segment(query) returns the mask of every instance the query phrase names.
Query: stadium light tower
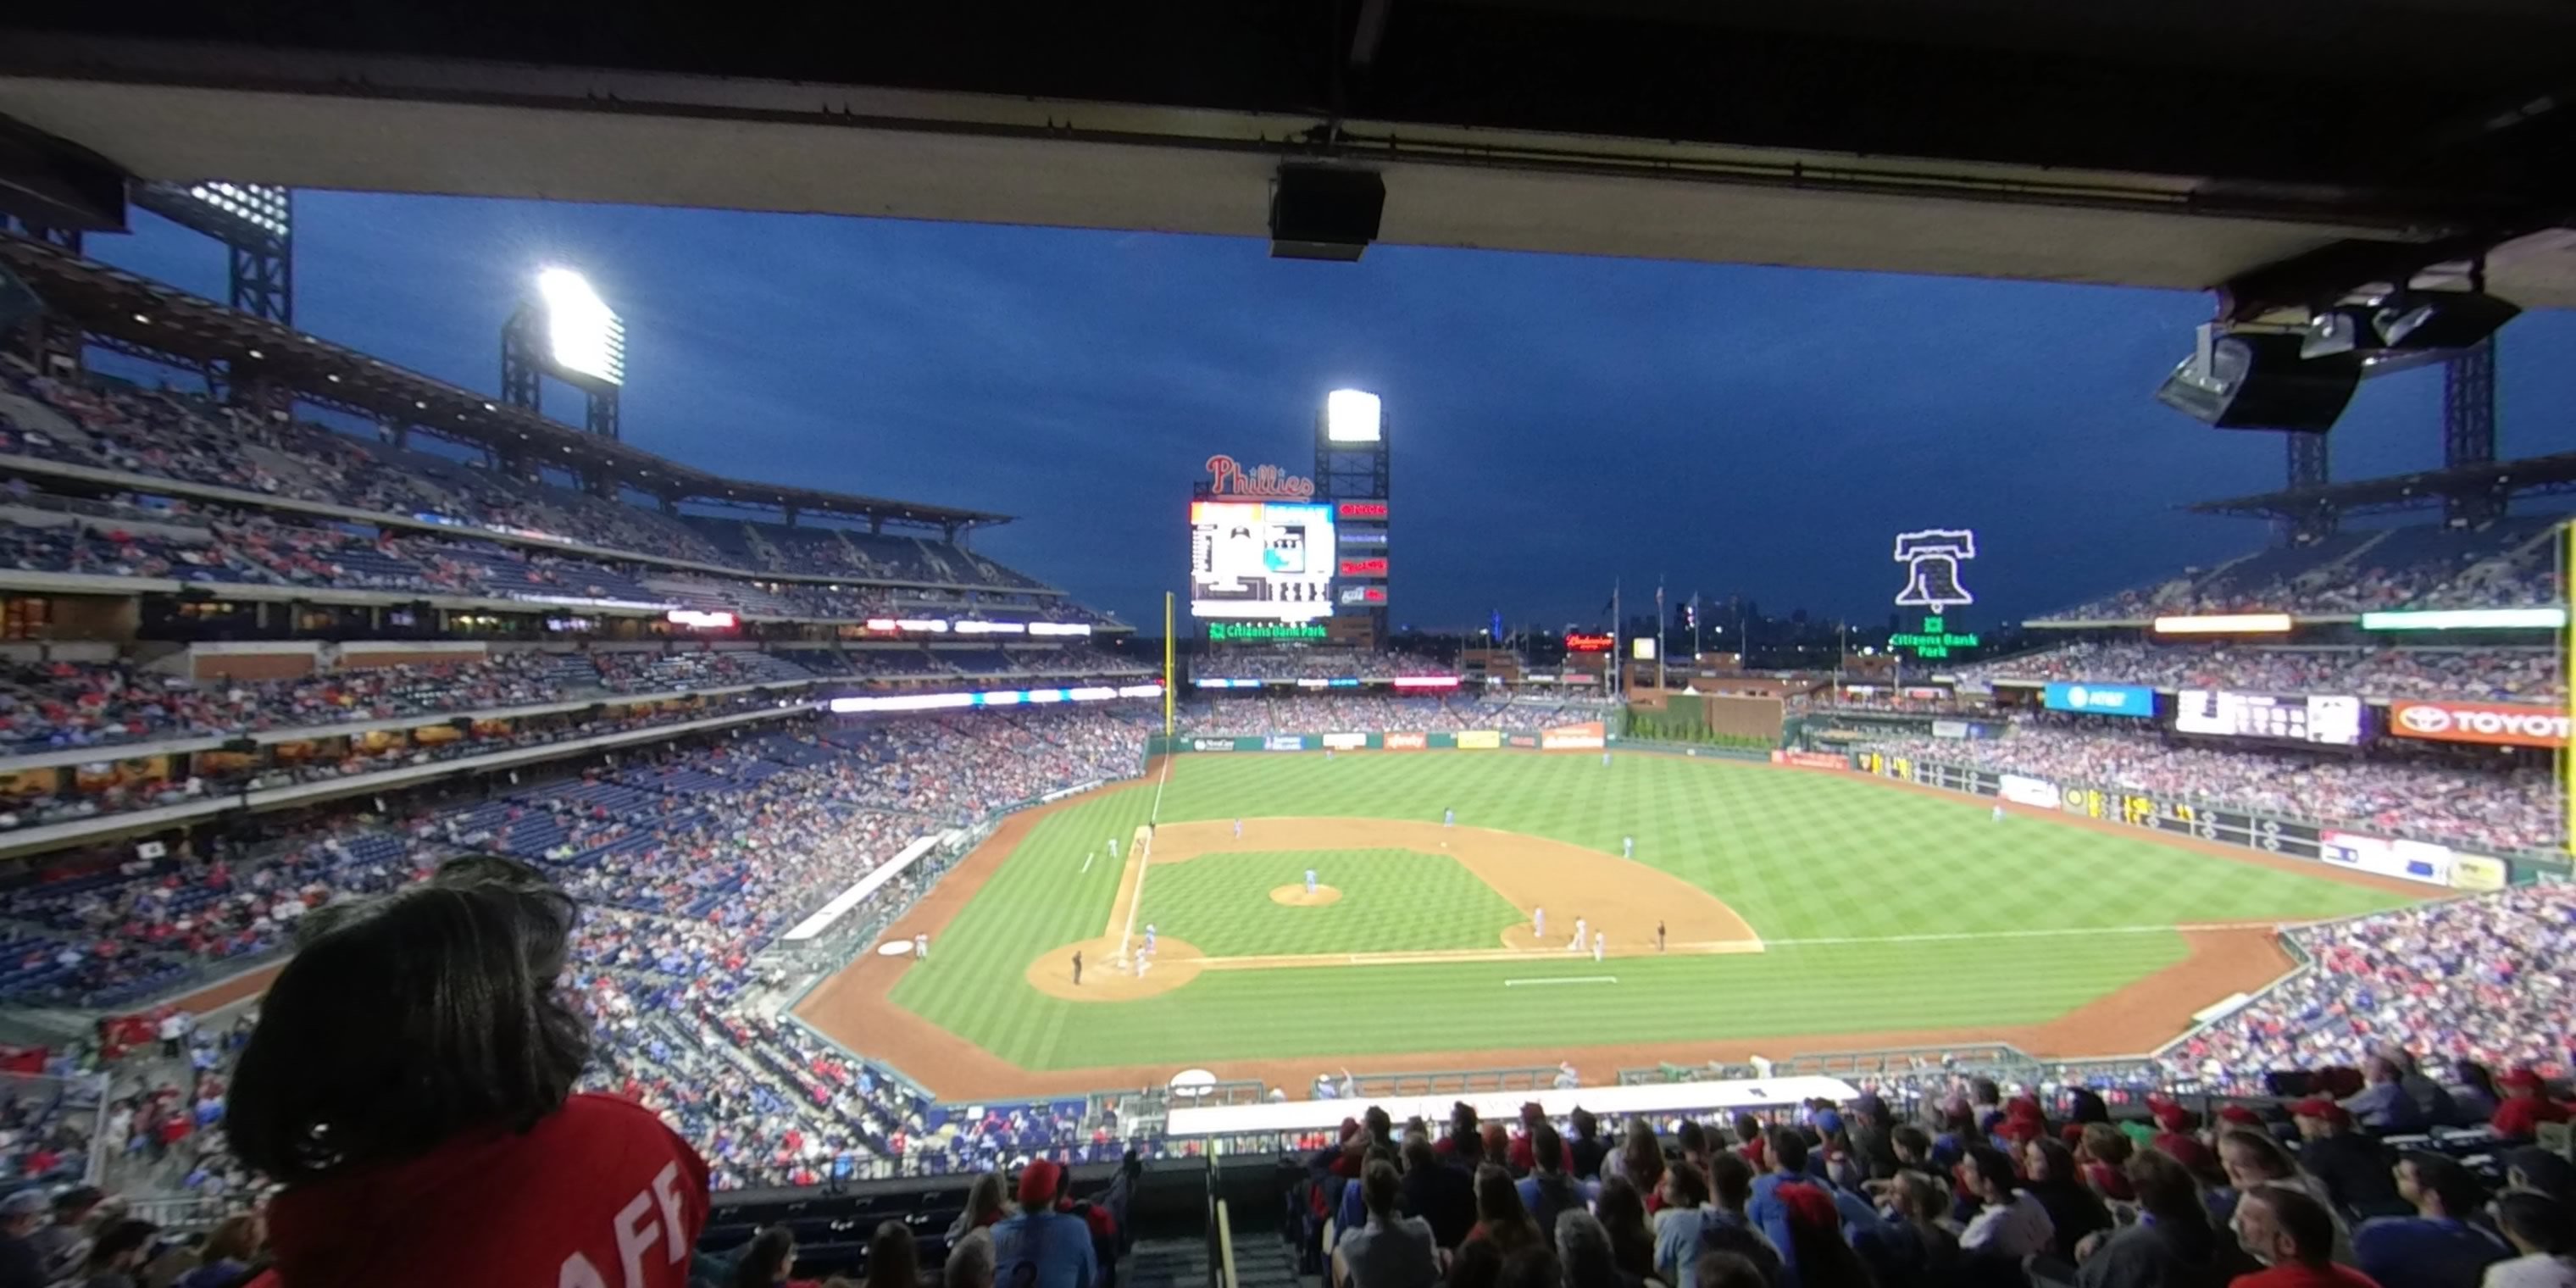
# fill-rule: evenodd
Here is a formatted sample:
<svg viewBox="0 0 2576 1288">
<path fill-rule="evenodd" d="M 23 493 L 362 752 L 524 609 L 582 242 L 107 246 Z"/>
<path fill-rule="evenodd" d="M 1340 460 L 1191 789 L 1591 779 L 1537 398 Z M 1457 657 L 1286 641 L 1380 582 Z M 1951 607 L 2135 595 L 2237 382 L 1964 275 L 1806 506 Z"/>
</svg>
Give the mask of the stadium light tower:
<svg viewBox="0 0 2576 1288">
<path fill-rule="evenodd" d="M 504 397 L 510 404 L 542 412 L 542 379 L 549 374 L 583 391 L 587 397 L 586 431 L 614 439 L 619 437 L 619 394 L 625 375 L 625 336 L 622 320 L 600 297 L 584 276 L 570 268 L 550 267 L 537 273 L 535 297 L 522 304 L 505 324 L 502 335 L 502 382 Z"/>
<path fill-rule="evenodd" d="M 289 188 L 208 180 L 191 183 L 151 183 L 134 188 L 133 203 L 222 243 L 228 250 L 231 305 L 257 318 L 293 325 L 293 202 Z"/>
</svg>

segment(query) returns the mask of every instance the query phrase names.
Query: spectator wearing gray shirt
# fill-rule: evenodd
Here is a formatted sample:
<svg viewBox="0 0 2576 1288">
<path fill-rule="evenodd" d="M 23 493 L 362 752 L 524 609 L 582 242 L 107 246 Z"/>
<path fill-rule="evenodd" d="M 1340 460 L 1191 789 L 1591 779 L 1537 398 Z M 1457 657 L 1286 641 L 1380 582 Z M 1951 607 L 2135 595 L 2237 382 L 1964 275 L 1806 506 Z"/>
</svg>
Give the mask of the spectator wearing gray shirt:
<svg viewBox="0 0 2576 1288">
<path fill-rule="evenodd" d="M 1361 1179 L 1366 1215 L 1366 1224 L 1343 1239 L 1333 1255 L 1333 1288 L 1430 1288 L 1442 1279 L 1431 1229 L 1423 1220 L 1398 1213 L 1399 1177 L 1393 1165 L 1381 1159 L 1368 1162 Z"/>
</svg>

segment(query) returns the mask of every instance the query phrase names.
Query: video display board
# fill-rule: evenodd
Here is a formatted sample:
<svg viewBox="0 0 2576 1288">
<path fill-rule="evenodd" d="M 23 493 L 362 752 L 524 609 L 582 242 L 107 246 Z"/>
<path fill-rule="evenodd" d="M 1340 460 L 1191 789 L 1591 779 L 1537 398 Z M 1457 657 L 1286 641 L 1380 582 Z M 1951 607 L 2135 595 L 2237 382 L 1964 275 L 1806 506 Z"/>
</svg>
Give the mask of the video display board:
<svg viewBox="0 0 2576 1288">
<path fill-rule="evenodd" d="M 2355 747 L 2364 742 L 2366 709 L 2360 697 L 2343 695 L 2273 696 L 2221 690 L 2186 689 L 2178 691 L 2174 723 L 2176 732 L 2208 736 L 2235 737 L 2304 744 Z"/>
<path fill-rule="evenodd" d="M 1303 621 L 1332 615 L 1331 587 L 1336 551 L 1332 506 L 1322 503 L 1194 501 L 1191 505 L 1191 579 L 1190 612 L 1193 617 Z"/>
<path fill-rule="evenodd" d="M 2150 718 L 2154 715 L 2155 691 L 2148 686 L 2075 682 L 2049 682 L 2043 689 L 2043 706 L 2050 710 L 2141 718 Z"/>
</svg>

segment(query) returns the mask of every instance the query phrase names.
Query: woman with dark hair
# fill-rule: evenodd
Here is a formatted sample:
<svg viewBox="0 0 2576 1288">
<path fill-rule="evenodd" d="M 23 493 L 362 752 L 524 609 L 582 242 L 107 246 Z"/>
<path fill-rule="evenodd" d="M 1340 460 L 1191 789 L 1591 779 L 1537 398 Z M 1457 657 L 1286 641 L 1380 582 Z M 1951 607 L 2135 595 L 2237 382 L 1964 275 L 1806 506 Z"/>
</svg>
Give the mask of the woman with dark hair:
<svg viewBox="0 0 2576 1288">
<path fill-rule="evenodd" d="M 1623 1176 L 1605 1177 L 1595 1201 L 1595 1215 L 1607 1231 L 1618 1269 L 1642 1279 L 1655 1276 L 1655 1237 L 1649 1225 L 1643 1198 L 1637 1188 Z"/>
<path fill-rule="evenodd" d="M 574 902 L 524 863 L 478 855 L 445 864 L 430 881 L 369 900 L 328 905 L 300 919 L 297 952 L 272 984 L 232 1085 L 224 1124 L 237 1157 L 285 1186 L 268 1209 L 274 1268 L 258 1288 L 429 1288 L 550 1277 L 565 1283 L 618 1282 L 653 1288 L 683 1288 L 708 1207 L 707 1168 L 693 1150 L 648 1110 L 617 1097 L 571 1093 L 589 1052 L 589 1027 L 557 990 L 576 913 Z"/>
<path fill-rule="evenodd" d="M 726 1288 L 770 1288 L 789 1283 L 796 1256 L 796 1247 L 792 1229 L 784 1224 L 773 1224 L 760 1229 L 740 1253 L 725 1280 Z"/>
<path fill-rule="evenodd" d="M 2107 1206 L 2083 1181 L 2072 1151 L 2056 1137 L 2038 1136 L 2024 1147 L 2026 1190 L 2042 1204 L 2053 1226 L 2052 1250 L 2067 1263 L 2074 1263 L 2077 1246 L 2090 1234 L 2112 1228 L 2113 1221 Z"/>
<path fill-rule="evenodd" d="M 1618 1159 L 1619 1174 L 1631 1183 L 1645 1199 L 1647 1212 L 1651 1213 L 1660 1209 L 1660 1190 L 1665 1164 L 1660 1142 L 1649 1122 L 1641 1117 L 1629 1121 Z"/>
<path fill-rule="evenodd" d="M 1507 1170 L 1491 1161 L 1478 1166 L 1475 1176 L 1475 1192 L 1479 1220 L 1467 1239 L 1493 1243 L 1498 1250 L 1508 1255 L 1532 1246 L 1545 1247 L 1546 1237 L 1528 1213 Z"/>
<path fill-rule="evenodd" d="M 879 1223 L 869 1243 L 865 1288 L 921 1288 L 917 1249 L 914 1237 L 901 1221 L 889 1220 Z"/>
<path fill-rule="evenodd" d="M 149 1253 L 149 1245 L 158 1228 L 150 1222 L 137 1219 L 123 1219 L 106 1226 L 93 1243 L 74 1282 L 81 1288 L 137 1288 L 139 1272 Z"/>
<path fill-rule="evenodd" d="M 2084 1248 L 2076 1279 L 2079 1288 L 2218 1288 L 2240 1272 L 2255 1268 L 2216 1232 L 2190 1170 L 2161 1151 L 2150 1149 L 2131 1154 L 2124 1168 L 2143 1219 L 2099 1241 L 2098 1246 Z"/>
<path fill-rule="evenodd" d="M 2452 1061 L 2452 1071 L 2458 1084 L 2451 1090 L 2455 1110 L 2465 1123 L 2485 1122 L 2492 1116 L 2503 1097 L 2491 1071 L 2481 1062 L 2463 1059 Z"/>
</svg>

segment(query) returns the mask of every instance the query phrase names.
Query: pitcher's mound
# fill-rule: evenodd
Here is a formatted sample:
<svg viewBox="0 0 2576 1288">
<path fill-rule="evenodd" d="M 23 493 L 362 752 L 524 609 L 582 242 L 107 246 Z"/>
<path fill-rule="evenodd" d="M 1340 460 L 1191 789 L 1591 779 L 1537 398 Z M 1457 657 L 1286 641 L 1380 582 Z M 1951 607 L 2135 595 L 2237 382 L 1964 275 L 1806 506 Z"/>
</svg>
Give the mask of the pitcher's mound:
<svg viewBox="0 0 2576 1288">
<path fill-rule="evenodd" d="M 1107 1002 L 1134 1000 L 1165 993 L 1183 986 L 1200 975 L 1200 950 L 1167 934 L 1159 937 L 1145 973 L 1136 974 L 1133 961 L 1117 963 L 1120 943 L 1114 936 L 1060 946 L 1039 958 L 1023 974 L 1029 984 L 1048 995 L 1069 1000 Z M 1071 958 L 1078 949 L 1084 958 L 1080 984 L 1074 982 Z M 1141 936 L 1126 942 L 1131 959 L 1142 945 Z"/>
<path fill-rule="evenodd" d="M 1270 900 L 1280 904 L 1295 907 L 1312 907 L 1328 905 L 1337 902 L 1342 896 L 1342 892 L 1329 885 L 1320 885 L 1310 894 L 1302 884 L 1278 886 L 1269 892 Z"/>
</svg>

